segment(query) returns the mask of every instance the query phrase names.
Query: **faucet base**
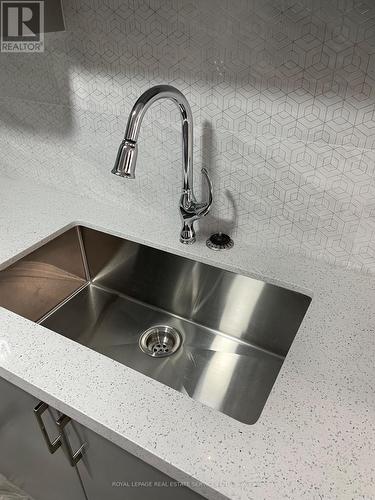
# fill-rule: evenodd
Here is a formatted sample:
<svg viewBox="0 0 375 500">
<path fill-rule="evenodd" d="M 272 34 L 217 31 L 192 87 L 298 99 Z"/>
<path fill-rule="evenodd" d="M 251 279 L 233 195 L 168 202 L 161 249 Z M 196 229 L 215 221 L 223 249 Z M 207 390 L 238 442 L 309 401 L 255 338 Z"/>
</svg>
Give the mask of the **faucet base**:
<svg viewBox="0 0 375 500">
<path fill-rule="evenodd" d="M 187 244 L 192 244 L 196 242 L 196 238 L 195 237 L 191 239 L 183 239 L 181 236 L 180 238 L 180 243 Z"/>
<path fill-rule="evenodd" d="M 195 232 L 193 225 L 189 225 L 185 223 L 181 231 L 180 236 L 180 242 L 184 244 L 192 244 L 196 241 L 196 237 Z"/>
</svg>

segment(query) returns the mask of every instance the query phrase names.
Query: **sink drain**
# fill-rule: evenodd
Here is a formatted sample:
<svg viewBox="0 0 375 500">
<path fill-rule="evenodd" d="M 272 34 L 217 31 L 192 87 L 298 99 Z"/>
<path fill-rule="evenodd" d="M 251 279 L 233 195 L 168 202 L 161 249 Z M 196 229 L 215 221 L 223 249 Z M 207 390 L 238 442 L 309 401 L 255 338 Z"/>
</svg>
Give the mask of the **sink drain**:
<svg viewBox="0 0 375 500">
<path fill-rule="evenodd" d="M 143 352 L 153 357 L 166 357 L 176 352 L 182 343 L 182 337 L 178 330 L 172 327 L 165 325 L 156 325 L 146 330 L 141 336 L 139 340 L 139 346 Z"/>
</svg>

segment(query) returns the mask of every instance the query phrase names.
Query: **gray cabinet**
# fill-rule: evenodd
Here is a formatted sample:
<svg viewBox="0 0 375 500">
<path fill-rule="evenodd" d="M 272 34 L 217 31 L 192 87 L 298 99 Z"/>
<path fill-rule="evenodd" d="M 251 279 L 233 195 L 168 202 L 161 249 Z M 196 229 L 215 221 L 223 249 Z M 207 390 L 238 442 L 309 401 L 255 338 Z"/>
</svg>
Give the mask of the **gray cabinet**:
<svg viewBox="0 0 375 500">
<path fill-rule="evenodd" d="M 198 500 L 203 498 L 186 487 L 180 485 L 173 479 L 117 446 L 80 424 L 74 422 L 68 429 L 68 437 L 73 449 L 79 447 L 80 443 L 84 443 L 83 459 L 79 461 L 77 465 L 87 496 L 89 500 L 161 500 Z"/>
<path fill-rule="evenodd" d="M 0 378 L 0 472 L 21 488 L 38 500 L 160 500 L 194 500 L 203 499 L 200 495 L 187 488 L 177 484 L 173 479 L 78 423 L 52 409 L 29 394 Z M 38 420 L 35 414 L 34 408 L 39 408 Z"/>
<path fill-rule="evenodd" d="M 78 472 L 75 468 L 71 467 L 61 447 L 54 453 L 50 454 L 42 435 L 34 414 L 34 408 L 38 405 L 39 401 L 29 394 L 6 381 L 0 377 L 0 472 L 15 484 L 23 489 L 37 500 L 86 500 Z M 54 422 L 57 413 L 49 408 L 42 416 L 46 429 L 52 441 L 57 436 L 58 432 Z"/>
</svg>

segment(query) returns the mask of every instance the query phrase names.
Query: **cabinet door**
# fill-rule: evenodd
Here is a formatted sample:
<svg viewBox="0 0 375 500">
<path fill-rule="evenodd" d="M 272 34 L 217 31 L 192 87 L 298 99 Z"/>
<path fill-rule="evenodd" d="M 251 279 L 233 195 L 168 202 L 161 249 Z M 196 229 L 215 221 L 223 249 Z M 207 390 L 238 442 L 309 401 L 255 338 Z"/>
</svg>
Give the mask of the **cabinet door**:
<svg viewBox="0 0 375 500">
<path fill-rule="evenodd" d="M 40 402 L 32 396 L 1 378 L 0 379 L 0 472 L 15 484 L 20 487 L 37 500 L 85 500 L 85 496 L 79 476 L 76 468 L 71 467 L 61 447 L 54 454 L 50 454 L 42 435 L 34 414 L 34 407 Z M 53 422 L 51 409 L 43 414 L 43 420 L 47 430 L 52 440 L 57 434 L 57 429 Z"/>
<path fill-rule="evenodd" d="M 73 450 L 84 443 L 83 459 L 77 464 L 87 496 L 89 500 L 203 500 L 201 496 L 186 487 L 176 486 L 177 482 L 168 476 L 127 452 L 90 430 L 74 421 L 68 428 L 68 438 Z"/>
</svg>

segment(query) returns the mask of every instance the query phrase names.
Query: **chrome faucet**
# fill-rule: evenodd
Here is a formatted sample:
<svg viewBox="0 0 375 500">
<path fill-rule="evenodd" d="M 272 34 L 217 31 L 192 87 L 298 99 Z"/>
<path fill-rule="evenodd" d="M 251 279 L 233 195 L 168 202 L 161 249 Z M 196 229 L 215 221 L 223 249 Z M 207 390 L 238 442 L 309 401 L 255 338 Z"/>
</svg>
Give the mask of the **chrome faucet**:
<svg viewBox="0 0 375 500">
<path fill-rule="evenodd" d="M 127 125 L 124 138 L 120 145 L 115 164 L 111 172 L 116 175 L 134 180 L 137 157 L 137 142 L 143 118 L 147 110 L 155 101 L 165 98 L 170 99 L 177 104 L 180 111 L 182 122 L 183 162 L 183 188 L 180 200 L 180 210 L 183 226 L 180 235 L 180 242 L 187 244 L 195 243 L 194 222 L 207 214 L 212 204 L 212 185 L 207 170 L 202 167 L 202 173 L 206 181 L 208 192 L 208 202 L 196 202 L 193 190 L 193 121 L 191 108 L 185 96 L 174 87 L 166 85 L 158 85 L 147 90 L 139 97 L 132 109 Z"/>
</svg>

